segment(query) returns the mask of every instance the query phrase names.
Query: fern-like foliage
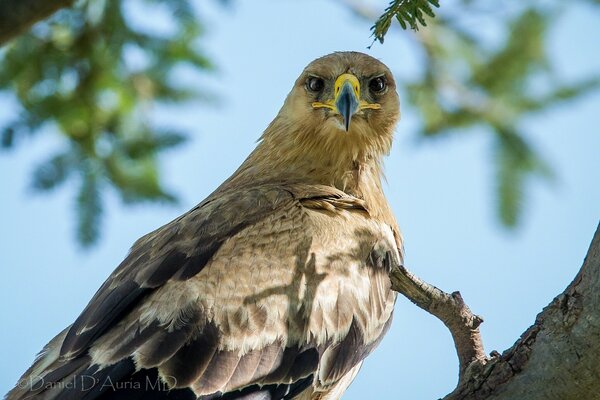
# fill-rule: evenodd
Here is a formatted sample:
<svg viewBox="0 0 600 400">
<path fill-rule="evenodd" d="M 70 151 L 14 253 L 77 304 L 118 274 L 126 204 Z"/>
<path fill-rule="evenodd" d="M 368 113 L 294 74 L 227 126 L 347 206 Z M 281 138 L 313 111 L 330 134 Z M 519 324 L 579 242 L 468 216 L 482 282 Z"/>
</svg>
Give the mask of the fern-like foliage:
<svg viewBox="0 0 600 400">
<path fill-rule="evenodd" d="M 505 227 L 515 227 L 521 220 L 528 182 L 535 178 L 547 180 L 554 176 L 552 169 L 528 138 L 528 134 L 522 126 L 522 120 L 537 113 L 547 111 L 560 102 L 574 99 L 600 88 L 599 76 L 592 76 L 568 83 L 563 83 L 554 76 L 545 50 L 548 30 L 559 14 L 531 7 L 524 9 L 506 20 L 506 33 L 504 42 L 495 48 L 485 44 L 456 22 L 449 19 L 442 19 L 429 25 L 427 34 L 419 35 L 418 39 L 426 55 L 423 77 L 407 85 L 409 100 L 416 108 L 422 119 L 421 135 L 426 138 L 434 138 L 452 134 L 466 134 L 475 128 L 493 136 L 493 149 L 492 158 L 496 172 L 496 193 L 498 218 Z M 544 82 L 544 90 L 531 84 Z"/>
<path fill-rule="evenodd" d="M 165 1 L 135 0 L 129 2 L 88 0 L 78 2 L 74 8 L 62 10 L 49 20 L 40 23 L 30 32 L 9 43 L 0 57 L 0 90 L 12 92 L 20 108 L 19 114 L 0 129 L 2 147 L 10 148 L 24 141 L 25 137 L 37 134 L 58 134 L 63 138 L 64 148 L 40 164 L 34 171 L 32 186 L 39 191 L 49 191 L 69 180 L 76 181 L 77 238 L 84 247 L 94 243 L 99 238 L 103 195 L 112 188 L 127 203 L 146 201 L 174 202 L 177 198 L 165 188 L 162 182 L 157 157 L 163 151 L 179 145 L 186 139 L 183 133 L 153 124 L 149 111 L 154 103 L 177 103 L 197 98 L 200 93 L 173 83 L 172 74 L 175 67 L 184 63 L 200 71 L 210 71 L 212 66 L 196 44 L 203 27 L 186 0 L 169 0 Z M 170 32 L 159 34 L 135 25 L 128 18 L 125 5 L 139 7 L 141 12 L 162 12 L 165 19 L 170 18 L 174 29 Z"/>
<path fill-rule="evenodd" d="M 414 30 L 418 30 L 419 25 L 427 26 L 426 17 L 435 17 L 432 6 L 439 9 L 439 0 L 394 0 L 388 6 L 383 13 L 371 28 L 372 33 L 375 39 L 382 43 L 394 19 L 397 20 L 401 27 L 406 30 L 409 27 Z"/>
</svg>

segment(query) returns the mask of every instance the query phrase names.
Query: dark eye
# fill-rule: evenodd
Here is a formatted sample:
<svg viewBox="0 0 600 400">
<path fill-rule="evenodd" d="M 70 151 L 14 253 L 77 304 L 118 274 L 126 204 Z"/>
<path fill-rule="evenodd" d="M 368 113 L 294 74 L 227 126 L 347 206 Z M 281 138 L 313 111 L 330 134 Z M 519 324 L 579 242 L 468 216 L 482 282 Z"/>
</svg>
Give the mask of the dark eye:
<svg viewBox="0 0 600 400">
<path fill-rule="evenodd" d="M 386 82 L 385 78 L 381 76 L 382 77 L 377 77 L 372 79 L 369 83 L 369 88 L 372 92 L 376 93 L 380 93 L 384 91 L 386 87 Z"/>
<path fill-rule="evenodd" d="M 313 92 L 319 92 L 323 89 L 324 85 L 324 82 L 322 78 L 316 77 L 309 77 L 307 81 L 306 85 L 308 89 L 309 90 Z"/>
</svg>

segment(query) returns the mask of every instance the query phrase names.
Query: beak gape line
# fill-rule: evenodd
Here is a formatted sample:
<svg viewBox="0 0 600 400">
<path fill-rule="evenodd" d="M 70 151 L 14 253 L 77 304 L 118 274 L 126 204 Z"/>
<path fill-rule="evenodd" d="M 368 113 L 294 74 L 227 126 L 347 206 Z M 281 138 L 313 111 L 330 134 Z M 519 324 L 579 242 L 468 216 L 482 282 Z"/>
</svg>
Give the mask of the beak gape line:
<svg viewBox="0 0 600 400">
<path fill-rule="evenodd" d="M 352 74 L 346 73 L 339 76 L 336 80 L 334 86 L 334 98 L 323 103 L 319 102 L 312 102 L 312 108 L 326 108 L 330 109 L 335 113 L 341 115 L 343 120 L 345 131 L 348 132 L 352 116 L 362 109 L 380 109 L 382 105 L 375 103 L 369 103 L 360 99 L 360 84 L 357 77 Z"/>
</svg>

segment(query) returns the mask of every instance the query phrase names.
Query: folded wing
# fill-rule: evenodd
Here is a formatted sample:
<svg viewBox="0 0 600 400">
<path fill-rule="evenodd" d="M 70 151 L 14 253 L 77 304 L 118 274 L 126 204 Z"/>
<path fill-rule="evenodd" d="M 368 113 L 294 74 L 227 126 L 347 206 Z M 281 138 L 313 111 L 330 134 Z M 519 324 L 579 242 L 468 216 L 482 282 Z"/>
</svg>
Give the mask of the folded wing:
<svg viewBox="0 0 600 400">
<path fill-rule="evenodd" d="M 285 399 L 307 391 L 328 391 L 356 369 L 378 342 L 389 325 L 395 296 L 390 289 L 388 271 L 392 264 L 401 262 L 392 230 L 387 226 L 371 218 L 361 201 L 331 188 L 310 186 L 263 185 L 213 197 L 179 218 L 136 242 L 128 256 L 101 287 L 76 321 L 50 342 L 8 398 L 82 399 L 117 398 Z"/>
</svg>

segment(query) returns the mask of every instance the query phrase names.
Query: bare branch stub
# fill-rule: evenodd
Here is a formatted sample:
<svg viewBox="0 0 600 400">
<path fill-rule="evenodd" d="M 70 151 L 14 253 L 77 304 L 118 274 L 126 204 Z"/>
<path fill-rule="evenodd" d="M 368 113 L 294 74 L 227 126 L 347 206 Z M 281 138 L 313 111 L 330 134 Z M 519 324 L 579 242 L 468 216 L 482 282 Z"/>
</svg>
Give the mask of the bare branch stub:
<svg viewBox="0 0 600 400">
<path fill-rule="evenodd" d="M 405 267 L 401 266 L 391 270 L 390 277 L 392 284 L 392 289 L 406 296 L 411 302 L 440 319 L 450 331 L 454 341 L 459 361 L 459 383 L 463 378 L 468 367 L 474 365 L 483 365 L 488 359 L 485 354 L 479 329 L 479 325 L 483 322 L 482 318 L 472 313 L 463 300 L 459 292 L 446 293 L 436 287 L 425 282 L 410 272 Z"/>
</svg>

